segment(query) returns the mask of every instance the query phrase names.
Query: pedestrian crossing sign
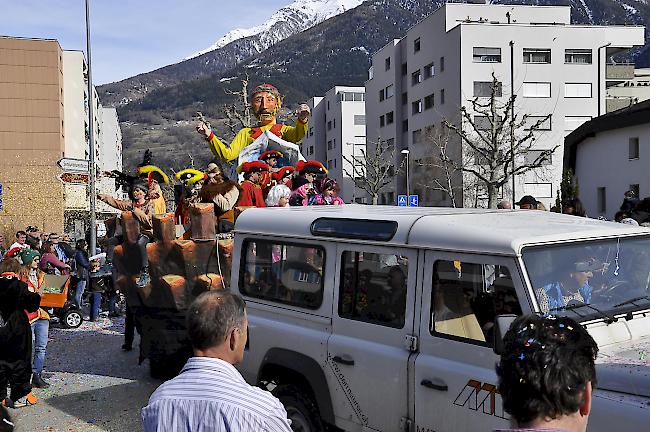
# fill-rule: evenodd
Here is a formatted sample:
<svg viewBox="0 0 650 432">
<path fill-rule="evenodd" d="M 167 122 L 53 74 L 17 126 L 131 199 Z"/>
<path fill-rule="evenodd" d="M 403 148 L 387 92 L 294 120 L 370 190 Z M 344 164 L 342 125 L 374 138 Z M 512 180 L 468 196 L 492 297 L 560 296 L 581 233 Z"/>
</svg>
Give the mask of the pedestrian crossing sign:
<svg viewBox="0 0 650 432">
<path fill-rule="evenodd" d="M 399 206 L 407 206 L 407 195 L 398 195 L 397 204 Z"/>
</svg>

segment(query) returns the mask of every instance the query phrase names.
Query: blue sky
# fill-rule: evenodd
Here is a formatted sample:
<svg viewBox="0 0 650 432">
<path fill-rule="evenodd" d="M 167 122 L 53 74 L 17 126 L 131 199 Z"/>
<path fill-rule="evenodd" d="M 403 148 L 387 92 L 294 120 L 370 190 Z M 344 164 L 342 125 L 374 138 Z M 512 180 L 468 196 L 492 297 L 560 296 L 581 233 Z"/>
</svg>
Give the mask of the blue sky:
<svg viewBox="0 0 650 432">
<path fill-rule="evenodd" d="M 209 46 L 230 30 L 240 27 L 246 28 L 260 24 L 276 10 L 288 4 L 292 0 L 228 0 L 224 1 L 212 0 L 89 0 L 91 5 L 91 44 L 94 85 L 112 82 L 174 63 L 193 53 Z M 85 4 L 83 0 L 0 0 L 0 35 L 57 39 L 64 49 L 86 51 Z"/>
</svg>

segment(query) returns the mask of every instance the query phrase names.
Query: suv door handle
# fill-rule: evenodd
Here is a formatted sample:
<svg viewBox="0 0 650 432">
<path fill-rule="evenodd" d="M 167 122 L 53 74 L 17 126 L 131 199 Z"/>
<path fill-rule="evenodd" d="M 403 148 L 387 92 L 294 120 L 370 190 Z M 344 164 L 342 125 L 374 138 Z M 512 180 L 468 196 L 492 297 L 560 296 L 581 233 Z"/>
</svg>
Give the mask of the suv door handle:
<svg viewBox="0 0 650 432">
<path fill-rule="evenodd" d="M 342 356 L 337 355 L 332 358 L 333 361 L 346 365 L 352 366 L 356 363 L 355 362 L 352 358 L 346 355 Z"/>
<path fill-rule="evenodd" d="M 434 378 L 433 380 L 425 379 L 421 381 L 421 385 L 426 387 L 432 389 L 440 391 L 448 391 L 448 387 L 446 383 L 438 378 Z"/>
</svg>

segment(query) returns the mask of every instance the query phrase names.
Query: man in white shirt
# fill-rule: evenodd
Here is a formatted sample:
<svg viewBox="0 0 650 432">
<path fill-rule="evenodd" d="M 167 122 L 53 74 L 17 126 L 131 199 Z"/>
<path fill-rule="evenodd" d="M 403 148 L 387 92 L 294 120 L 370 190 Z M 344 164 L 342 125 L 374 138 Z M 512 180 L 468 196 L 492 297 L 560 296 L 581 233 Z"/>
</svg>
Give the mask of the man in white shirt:
<svg viewBox="0 0 650 432">
<path fill-rule="evenodd" d="M 195 356 L 190 358 L 179 375 L 161 385 L 151 396 L 148 405 L 142 409 L 144 432 L 197 432 L 201 431 L 220 432 L 256 431 L 283 432 L 291 431 L 286 411 L 280 401 L 269 392 L 248 384 L 233 365 L 242 361 L 247 338 L 248 323 L 244 301 L 238 295 L 227 292 L 209 291 L 198 297 L 189 308 L 187 318 L 188 330 Z"/>
<path fill-rule="evenodd" d="M 27 233 L 21 230 L 16 233 L 16 241 L 9 247 L 8 251 L 10 251 L 16 248 L 20 250 L 27 248 L 30 246 L 26 244 Z"/>
</svg>

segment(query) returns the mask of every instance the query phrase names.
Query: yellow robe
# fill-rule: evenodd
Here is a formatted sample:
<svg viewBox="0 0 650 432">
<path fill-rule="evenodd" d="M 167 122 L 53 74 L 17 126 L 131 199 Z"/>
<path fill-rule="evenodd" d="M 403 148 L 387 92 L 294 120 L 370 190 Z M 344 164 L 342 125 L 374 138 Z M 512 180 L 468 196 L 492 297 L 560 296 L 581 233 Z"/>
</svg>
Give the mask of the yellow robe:
<svg viewBox="0 0 650 432">
<path fill-rule="evenodd" d="M 241 151 L 247 146 L 253 143 L 255 140 L 252 135 L 253 128 L 244 128 L 240 130 L 231 143 L 229 147 L 225 145 L 213 134 L 208 142 L 212 152 L 216 157 L 228 162 L 237 159 Z M 282 125 L 281 132 L 281 138 L 286 141 L 297 143 L 305 136 L 308 129 L 308 122 L 297 121 L 296 126 Z M 271 129 L 274 125 L 268 124 L 259 128 L 263 131 Z"/>
</svg>

